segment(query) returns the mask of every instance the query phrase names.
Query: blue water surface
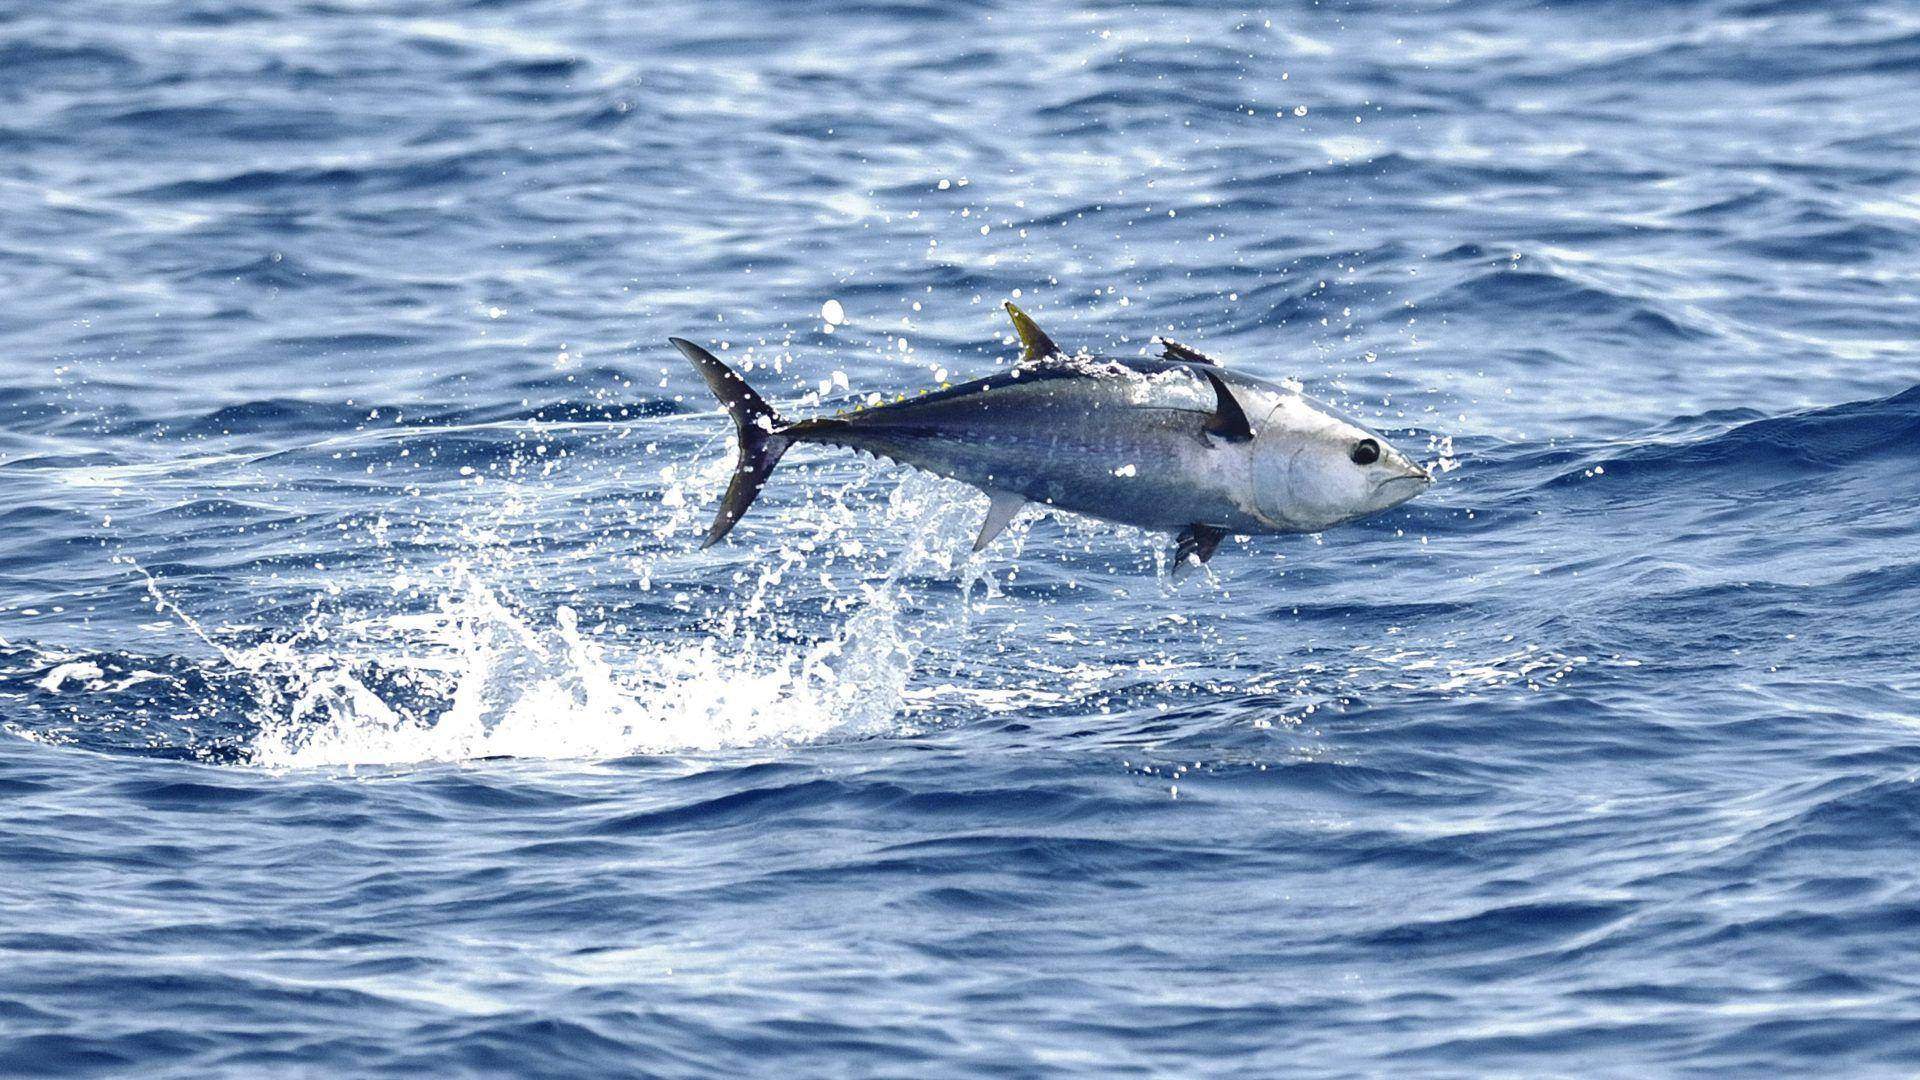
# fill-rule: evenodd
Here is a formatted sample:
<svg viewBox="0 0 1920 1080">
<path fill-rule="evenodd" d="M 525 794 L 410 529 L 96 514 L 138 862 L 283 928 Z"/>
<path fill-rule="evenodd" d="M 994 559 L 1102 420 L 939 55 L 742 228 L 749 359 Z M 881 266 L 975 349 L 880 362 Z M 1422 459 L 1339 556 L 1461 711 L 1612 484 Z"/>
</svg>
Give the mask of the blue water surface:
<svg viewBox="0 0 1920 1080">
<path fill-rule="evenodd" d="M 1903 2 L 1105 4 L 613 3 L 596 0 L 307 0 L 279 3 L 0 0 L 0 1075 L 45 1077 L 952 1077 L 1905 1075 L 1920 1059 L 1920 9 Z M 797 450 L 727 545 L 695 550 L 732 463 L 730 426 L 664 338 L 706 341 L 797 416 L 992 372 L 1014 356 L 1001 302 L 1015 297 L 1065 346 L 1134 355 L 1162 333 L 1340 404 L 1440 471 L 1422 499 L 1326 536 L 1229 539 L 1206 574 L 1172 580 L 1166 537 L 1033 512 L 980 558 L 966 552 L 986 499 L 966 488 L 825 448 Z"/>
</svg>

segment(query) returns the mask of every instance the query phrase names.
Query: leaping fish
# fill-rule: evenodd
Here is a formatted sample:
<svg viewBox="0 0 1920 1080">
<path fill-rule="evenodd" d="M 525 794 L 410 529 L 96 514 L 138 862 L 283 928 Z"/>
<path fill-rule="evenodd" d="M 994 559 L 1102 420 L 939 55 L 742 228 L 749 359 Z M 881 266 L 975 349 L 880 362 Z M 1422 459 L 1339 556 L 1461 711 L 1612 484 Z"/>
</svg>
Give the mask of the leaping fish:
<svg viewBox="0 0 1920 1080">
<path fill-rule="evenodd" d="M 1229 370 L 1191 347 L 1163 340 L 1159 359 L 1066 354 L 1019 308 L 1006 303 L 1024 351 L 1017 365 L 987 377 L 837 416 L 786 422 L 743 378 L 703 347 L 678 337 L 669 339 L 691 362 L 736 423 L 739 446 L 737 467 L 701 549 L 721 541 L 747 511 L 784 453 L 797 442 L 831 444 L 886 457 L 979 488 L 991 501 L 973 548 L 983 550 L 1030 501 L 1126 525 L 1176 532 L 1175 565 L 1208 561 L 1227 534 L 1312 533 L 1392 508 L 1421 493 L 1433 480 L 1430 473 L 1381 437 L 1292 388 Z"/>
</svg>

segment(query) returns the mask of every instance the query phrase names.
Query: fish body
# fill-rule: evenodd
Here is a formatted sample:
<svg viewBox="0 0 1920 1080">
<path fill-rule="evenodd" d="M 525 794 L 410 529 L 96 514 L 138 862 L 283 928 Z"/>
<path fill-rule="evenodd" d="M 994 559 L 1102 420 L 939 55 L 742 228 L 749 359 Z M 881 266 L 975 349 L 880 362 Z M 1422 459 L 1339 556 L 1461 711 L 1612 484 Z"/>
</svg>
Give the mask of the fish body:
<svg viewBox="0 0 1920 1080">
<path fill-rule="evenodd" d="M 952 387 L 834 417 L 784 422 L 733 372 L 699 346 L 672 338 L 734 415 L 743 443 L 740 467 L 706 543 L 717 542 L 739 518 L 787 447 L 804 442 L 843 446 L 899 461 L 980 488 L 993 500 L 975 550 L 985 546 L 1028 501 L 1119 523 L 1180 533 L 1178 556 L 1205 562 L 1224 535 L 1314 532 L 1400 504 L 1428 486 L 1430 474 L 1381 438 L 1290 387 L 1231 371 L 1188 347 L 1170 343 L 1160 359 L 1063 354 L 1019 309 L 1007 305 L 1025 346 L 1025 358 L 1011 369 Z"/>
</svg>

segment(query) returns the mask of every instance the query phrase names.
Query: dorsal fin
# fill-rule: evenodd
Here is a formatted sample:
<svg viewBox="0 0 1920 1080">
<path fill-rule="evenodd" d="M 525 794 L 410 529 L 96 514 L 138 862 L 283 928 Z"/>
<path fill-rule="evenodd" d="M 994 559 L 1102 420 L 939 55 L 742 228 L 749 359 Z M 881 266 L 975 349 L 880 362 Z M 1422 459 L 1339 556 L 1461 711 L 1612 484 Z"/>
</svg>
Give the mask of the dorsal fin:
<svg viewBox="0 0 1920 1080">
<path fill-rule="evenodd" d="M 1023 348 L 1022 359 L 1031 361 L 1057 355 L 1062 350 L 1022 311 L 1008 300 L 1004 305 L 1013 322 Z"/>
<path fill-rule="evenodd" d="M 1220 366 L 1218 361 L 1184 344 L 1161 337 L 1158 341 L 1163 349 L 1162 358 L 1171 361 L 1192 363 L 1213 366 Z"/>
<path fill-rule="evenodd" d="M 1211 383 L 1216 395 L 1216 408 L 1205 429 L 1206 433 L 1229 442 L 1242 442 L 1252 439 L 1254 435 L 1246 414 L 1222 379 L 1211 368 L 1201 367 L 1199 372 Z"/>
</svg>

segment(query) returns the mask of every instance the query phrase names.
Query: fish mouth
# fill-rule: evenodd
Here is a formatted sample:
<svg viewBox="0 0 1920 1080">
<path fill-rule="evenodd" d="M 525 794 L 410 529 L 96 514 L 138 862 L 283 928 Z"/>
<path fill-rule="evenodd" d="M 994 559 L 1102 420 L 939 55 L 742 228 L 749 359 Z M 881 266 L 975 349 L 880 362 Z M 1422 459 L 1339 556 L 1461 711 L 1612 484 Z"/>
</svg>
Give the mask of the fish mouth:
<svg viewBox="0 0 1920 1080">
<path fill-rule="evenodd" d="M 1423 487 L 1432 484 L 1434 477 L 1430 470 L 1411 459 L 1403 458 L 1395 463 L 1401 470 L 1400 474 L 1389 478 L 1382 482 L 1381 486 L 1416 481 Z"/>
<path fill-rule="evenodd" d="M 1406 465 L 1410 471 L 1382 480 L 1375 489 L 1377 495 L 1388 500 L 1387 506 L 1397 505 L 1417 496 L 1433 483 L 1433 475 L 1427 470 L 1410 462 Z"/>
</svg>

